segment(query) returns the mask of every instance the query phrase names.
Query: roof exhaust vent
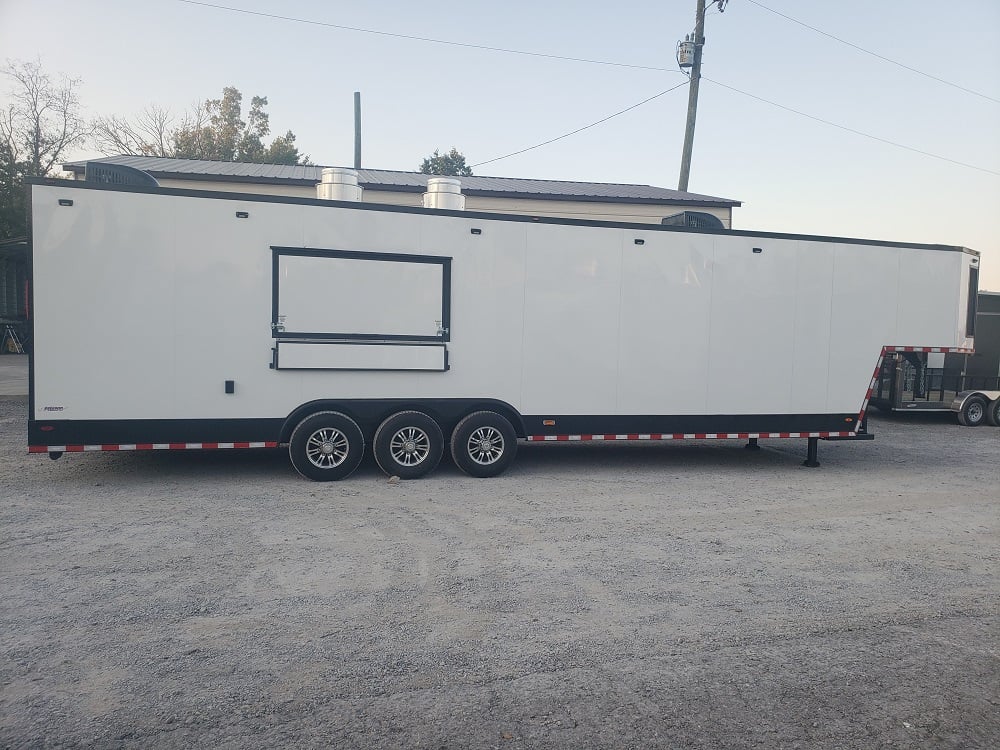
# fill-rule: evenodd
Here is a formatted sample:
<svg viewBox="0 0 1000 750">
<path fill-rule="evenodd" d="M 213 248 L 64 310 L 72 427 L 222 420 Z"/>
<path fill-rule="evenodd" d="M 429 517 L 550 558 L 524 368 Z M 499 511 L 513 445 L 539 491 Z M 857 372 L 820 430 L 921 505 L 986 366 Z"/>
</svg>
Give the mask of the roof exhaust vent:
<svg viewBox="0 0 1000 750">
<path fill-rule="evenodd" d="M 317 184 L 317 198 L 323 200 L 331 200 L 361 202 L 363 190 L 358 183 L 359 176 L 357 170 L 348 168 L 332 167 L 333 168 L 323 168 L 321 182 Z"/>
<path fill-rule="evenodd" d="M 466 197 L 461 193 L 461 181 L 457 179 L 448 177 L 432 177 L 427 180 L 427 191 L 423 195 L 423 207 L 428 208 L 458 210 L 465 210 Z"/>
</svg>

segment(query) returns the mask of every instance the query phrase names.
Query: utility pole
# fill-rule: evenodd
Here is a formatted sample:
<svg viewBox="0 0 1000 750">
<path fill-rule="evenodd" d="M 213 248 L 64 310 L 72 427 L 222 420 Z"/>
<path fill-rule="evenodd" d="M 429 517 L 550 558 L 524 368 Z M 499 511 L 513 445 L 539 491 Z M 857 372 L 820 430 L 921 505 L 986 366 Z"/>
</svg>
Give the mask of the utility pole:
<svg viewBox="0 0 1000 750">
<path fill-rule="evenodd" d="M 354 160 L 354 169 L 361 169 L 361 93 L 357 91 L 354 94 L 355 139 Z"/>
<path fill-rule="evenodd" d="M 689 178 L 697 111 L 702 55 L 702 50 L 704 43 L 705 0 L 697 0 L 696 21 L 694 36 L 694 56 L 690 74 L 689 97 L 685 136 L 678 187 L 679 191 L 687 191 Z"/>
</svg>

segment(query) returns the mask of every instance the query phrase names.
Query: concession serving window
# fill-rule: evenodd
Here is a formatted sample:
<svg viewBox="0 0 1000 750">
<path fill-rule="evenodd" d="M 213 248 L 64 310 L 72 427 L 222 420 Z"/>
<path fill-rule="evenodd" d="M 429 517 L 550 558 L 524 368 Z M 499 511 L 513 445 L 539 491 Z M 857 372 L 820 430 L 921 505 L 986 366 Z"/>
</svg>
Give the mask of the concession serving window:
<svg viewBox="0 0 1000 750">
<path fill-rule="evenodd" d="M 274 359 L 276 369 L 397 369 L 448 370 L 446 344 L 450 339 L 451 257 L 324 249 L 273 247 L 272 336 L 277 340 Z"/>
</svg>

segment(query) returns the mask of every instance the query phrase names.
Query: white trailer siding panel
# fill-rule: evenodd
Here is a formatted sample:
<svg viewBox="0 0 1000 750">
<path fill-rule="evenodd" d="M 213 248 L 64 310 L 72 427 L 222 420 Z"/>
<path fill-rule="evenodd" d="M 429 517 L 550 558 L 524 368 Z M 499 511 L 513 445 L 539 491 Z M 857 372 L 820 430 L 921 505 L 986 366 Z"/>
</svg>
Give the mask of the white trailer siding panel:
<svg viewBox="0 0 1000 750">
<path fill-rule="evenodd" d="M 874 253 L 870 247 L 835 243 L 831 306 L 829 382 L 826 409 L 832 412 L 846 412 L 857 408 L 860 383 L 869 383 L 882 346 L 897 341 L 899 250 L 895 248 L 880 248 Z M 859 355 L 861 351 L 870 352 L 866 358 Z"/>
<path fill-rule="evenodd" d="M 172 310 L 177 331 L 173 352 L 177 365 L 172 385 L 177 398 L 168 404 L 152 397 L 146 409 L 155 410 L 160 419 L 195 419 L 206 413 L 222 418 L 260 417 L 278 405 L 273 392 L 277 382 L 268 367 L 271 353 L 260 348 L 270 337 L 271 307 L 259 304 L 264 293 L 269 301 L 272 282 L 272 261 L 269 246 L 284 240 L 291 244 L 301 243 L 304 206 L 285 204 L 268 204 L 236 200 L 201 201 L 171 196 L 176 205 L 175 251 L 177 260 L 173 289 Z M 144 196 L 149 202 L 144 209 L 151 223 L 148 233 L 164 231 L 156 226 L 156 196 Z M 236 381 L 238 397 L 224 394 L 223 382 L 231 379 Z M 143 276 L 136 276 L 131 283 L 143 284 Z M 247 218 L 237 218 L 237 212 L 248 214 Z M 106 198 L 113 203 L 113 193 Z"/>
<path fill-rule="evenodd" d="M 716 236 L 710 327 L 708 379 L 708 414 L 742 413 L 748 403 L 754 403 L 758 413 L 790 413 L 794 335 L 795 286 L 797 255 L 796 243 L 762 241 L 758 238 Z M 759 383 L 769 383 L 766 389 L 760 389 Z"/>
<path fill-rule="evenodd" d="M 36 342 L 32 353 L 36 416 L 75 419 L 120 418 L 153 412 L 167 417 L 175 401 L 177 321 L 175 317 L 176 269 L 174 218 L 176 199 L 167 198 L 154 202 L 149 195 L 109 193 L 47 188 L 33 200 L 32 247 L 33 275 L 31 305 Z M 72 206 L 58 206 L 58 199 L 74 201 Z"/>
<path fill-rule="evenodd" d="M 882 346 L 963 347 L 967 271 L 974 259 L 969 253 L 812 239 L 538 222 L 441 212 L 377 210 L 349 204 L 293 203 L 166 192 L 119 191 L 47 184 L 33 186 L 33 241 L 35 353 L 32 398 L 34 420 L 282 420 L 302 405 L 321 399 L 496 399 L 524 415 L 628 420 L 637 415 L 666 417 L 664 432 L 679 418 L 803 415 L 858 414 Z M 450 366 L 447 372 L 284 370 L 272 368 L 273 247 L 451 258 L 451 319 L 446 344 Z M 376 304 L 382 321 L 398 319 L 404 331 L 417 307 L 404 275 L 385 284 L 400 287 L 398 294 L 326 279 L 299 290 L 301 297 L 320 297 L 303 315 L 330 313 L 349 328 L 360 326 L 358 315 Z M 429 333 L 426 310 L 420 309 L 420 332 Z M 338 299 L 331 305 L 324 290 L 333 287 Z M 227 380 L 236 382 L 235 394 L 224 393 Z M 58 198 L 74 200 L 74 206 L 57 206 Z"/>
<path fill-rule="evenodd" d="M 798 241 L 796 245 L 796 269 L 794 310 L 788 311 L 794 327 L 794 341 L 791 368 L 791 391 L 789 409 L 791 413 L 808 413 L 810 409 L 830 410 L 827 397 L 830 384 L 831 334 L 834 259 L 836 246 L 830 243 Z"/>
<path fill-rule="evenodd" d="M 899 296 L 897 308 L 898 341 L 932 336 L 940 340 L 956 341 L 964 337 L 964 308 L 962 312 L 961 332 L 959 332 L 959 310 L 956 306 L 949 311 L 938 304 L 929 303 L 928 297 L 935 295 L 937 287 L 944 282 L 958 290 L 961 286 L 961 267 L 956 265 L 947 253 L 935 253 L 901 249 L 899 253 Z"/>
<path fill-rule="evenodd" d="M 669 235 L 655 232 L 626 232 L 623 253 L 620 329 L 617 404 L 621 414 L 654 413 L 658 414 L 679 413 L 705 414 L 708 407 L 708 348 L 715 249 L 714 236 L 693 234 Z M 684 396 L 683 403 L 677 403 L 681 392 Z M 635 239 L 642 239 L 643 245 L 635 245 Z"/>
<path fill-rule="evenodd" d="M 526 255 L 522 413 L 541 414 L 618 414 L 617 381 L 619 370 L 619 342 L 622 275 L 622 231 L 617 229 L 593 228 L 590 232 L 566 231 L 567 227 L 555 225 L 532 226 L 526 244 Z M 644 335 L 646 329 L 622 335 Z"/>
<path fill-rule="evenodd" d="M 448 222 L 435 221 L 435 217 L 421 216 L 421 251 L 428 254 L 453 254 L 452 315 L 449 349 L 449 361 L 452 369 L 469 375 L 434 383 L 440 398 L 475 398 L 488 391 L 507 403 L 521 403 L 526 289 L 525 278 L 527 224 L 512 222 L 485 222 L 481 219 L 457 218 Z M 481 230 L 482 234 L 472 235 L 473 228 Z"/>
</svg>

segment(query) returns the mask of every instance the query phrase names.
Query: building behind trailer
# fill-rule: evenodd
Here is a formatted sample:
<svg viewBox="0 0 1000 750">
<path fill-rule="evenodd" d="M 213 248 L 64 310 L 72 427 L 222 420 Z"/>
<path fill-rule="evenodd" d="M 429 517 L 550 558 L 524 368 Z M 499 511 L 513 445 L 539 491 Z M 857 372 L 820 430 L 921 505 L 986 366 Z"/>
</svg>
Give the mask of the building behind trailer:
<svg viewBox="0 0 1000 750">
<path fill-rule="evenodd" d="M 742 205 L 738 200 L 647 185 L 515 178 L 476 175 L 461 178 L 466 210 L 507 214 L 658 224 L 663 218 L 688 210 L 714 217 L 726 228 L 733 226 L 733 209 Z M 403 171 L 365 168 L 357 170 L 313 165 L 270 165 L 140 156 L 111 156 L 95 160 L 71 162 L 63 165 L 77 180 L 89 179 L 88 172 L 118 165 L 144 171 L 156 179 L 161 187 L 306 198 L 316 197 L 315 185 L 322 180 L 324 171 L 330 169 L 342 173 L 355 172 L 357 187 L 363 189 L 363 202 L 391 205 L 419 207 L 432 175 Z"/>
</svg>

